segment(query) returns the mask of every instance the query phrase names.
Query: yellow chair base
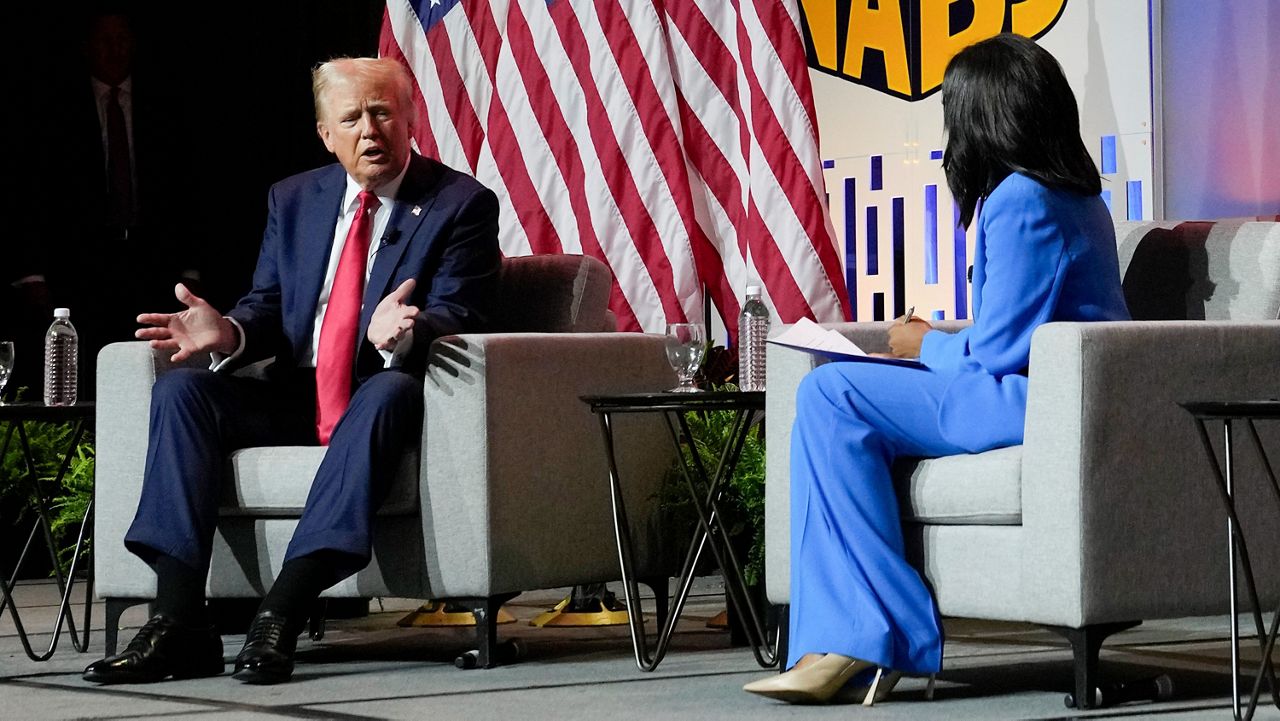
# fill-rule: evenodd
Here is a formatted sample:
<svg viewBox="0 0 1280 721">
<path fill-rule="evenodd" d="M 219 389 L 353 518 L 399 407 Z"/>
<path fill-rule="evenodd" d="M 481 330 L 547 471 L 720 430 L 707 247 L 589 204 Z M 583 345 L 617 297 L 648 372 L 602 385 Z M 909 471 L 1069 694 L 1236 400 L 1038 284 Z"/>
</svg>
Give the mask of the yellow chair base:
<svg viewBox="0 0 1280 721">
<path fill-rule="evenodd" d="M 530 621 L 530 626 L 543 627 L 547 626 L 560 627 L 586 627 L 624 625 L 629 624 L 629 616 L 625 607 L 614 609 L 602 608 L 598 611 L 584 612 L 564 611 L 570 602 L 571 597 L 567 597 L 552 609 L 541 614 Z"/>
<path fill-rule="evenodd" d="M 434 627 L 457 626 L 475 626 L 475 616 L 468 610 L 437 601 L 429 601 L 405 616 L 396 623 L 400 627 Z M 498 612 L 496 623 L 501 624 L 507 624 L 516 622 L 515 617 L 501 607 Z"/>
</svg>

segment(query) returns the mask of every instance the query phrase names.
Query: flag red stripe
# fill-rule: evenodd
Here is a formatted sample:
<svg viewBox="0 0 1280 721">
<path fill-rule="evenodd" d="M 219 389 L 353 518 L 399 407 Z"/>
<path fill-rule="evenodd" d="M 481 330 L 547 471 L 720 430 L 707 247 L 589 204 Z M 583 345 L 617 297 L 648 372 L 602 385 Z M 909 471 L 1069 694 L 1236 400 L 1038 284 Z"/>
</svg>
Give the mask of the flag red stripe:
<svg viewBox="0 0 1280 721">
<path fill-rule="evenodd" d="M 782 323 L 794 322 L 801 317 L 817 318 L 798 281 L 773 237 L 771 231 L 761 214 L 753 193 L 748 199 L 748 219 L 746 231 L 753 266 L 767 288 Z M 753 127 L 757 129 L 764 120 L 760 118 L 761 113 L 772 118 L 772 109 L 763 101 L 762 89 L 756 81 L 749 54 L 744 54 L 740 60 L 748 85 Z M 736 30 L 740 47 L 750 47 L 750 39 L 741 16 L 740 0 L 731 0 L 738 15 Z M 757 139 L 766 158 L 766 168 L 771 167 L 769 152 L 764 143 Z"/>
<path fill-rule="evenodd" d="M 484 133 L 474 106 L 450 49 L 450 40 L 443 22 L 436 32 L 428 34 L 427 41 L 436 69 L 438 82 L 445 106 L 455 128 L 470 170 L 474 174 L 478 167 L 478 160 L 484 141 Z"/>
<path fill-rule="evenodd" d="M 793 323 L 803 316 L 815 320 L 815 314 L 780 249 L 771 236 L 753 197 L 749 202 L 747 229 L 751 258 L 756 270 L 767 289 L 782 323 Z"/>
<path fill-rule="evenodd" d="M 418 85 L 414 83 L 412 97 L 418 122 L 414 130 L 414 137 L 420 153 L 424 156 L 438 158 L 439 152 L 433 135 L 430 131 L 429 118 L 424 98 Z M 383 20 L 379 43 L 379 56 L 394 58 L 408 69 L 411 76 L 415 75 L 412 64 L 404 55 L 395 39 L 390 19 L 390 12 L 384 8 Z"/>
<path fill-rule="evenodd" d="M 690 196 L 690 179 L 680 147 L 667 140 L 678 136 L 666 111 L 630 22 L 617 0 L 597 3 L 601 24 L 612 31 L 605 35 L 637 112 L 638 116 L 690 241 L 699 279 L 707 286 L 716 305 L 726 313 L 727 317 L 736 318 L 738 304 L 724 271 L 723 262 L 701 226 L 696 222 Z"/>
<path fill-rule="evenodd" d="M 665 317 L 671 322 L 682 322 L 686 319 L 675 290 L 674 275 L 656 226 L 641 198 L 628 164 L 612 128 L 608 115 L 591 74 L 588 42 L 569 3 L 561 2 L 549 7 L 551 16 L 586 100 L 592 141 L 600 162 L 606 183 L 621 213 L 623 221 L 658 292 Z"/>
<path fill-rule="evenodd" d="M 735 173 L 725 171 L 731 167 L 729 161 L 708 133 L 699 115 L 691 108 L 682 94 L 678 99 L 683 135 L 686 151 L 710 191 L 725 212 L 731 224 L 737 229 L 743 218 L 743 205 L 741 199 L 741 186 Z M 745 245 L 742 249 L 745 256 Z"/>
<path fill-rule="evenodd" d="M 824 204 L 804 171 L 803 165 L 773 112 L 758 81 L 750 58 L 744 54 L 742 61 L 751 92 L 752 126 L 769 168 L 774 172 L 804 230 L 829 282 L 836 289 L 837 297 L 847 297 L 843 281 L 841 264 L 826 229 L 826 219 L 823 215 Z M 739 22 L 738 32 L 742 46 L 751 44 L 744 24 Z M 812 315 L 812 309 L 806 300 L 803 308 Z M 845 303 L 844 314 L 848 318 L 848 307 Z M 736 8 L 741 0 L 731 0 Z"/>
<path fill-rule="evenodd" d="M 741 184 L 731 164 L 709 133 L 700 116 L 690 105 L 684 92 L 677 92 L 677 98 L 685 144 L 686 153 L 701 176 L 703 182 L 724 210 L 735 232 L 736 240 L 740 254 L 745 258 L 747 254 L 745 234 L 740 232 L 744 216 Z M 746 123 L 737 104 L 735 95 L 731 100 L 726 96 L 726 101 L 742 130 L 740 136 L 746 136 Z"/>
<path fill-rule="evenodd" d="M 738 126 L 742 158 L 750 160 L 750 141 L 749 128 L 740 103 L 737 76 L 738 61 L 697 5 L 691 2 L 680 2 L 666 7 L 666 11 L 710 80 L 720 91 Z M 739 251 L 745 261 L 748 254 L 740 183 L 735 173 L 724 170 L 733 168 L 726 159 L 718 166 L 711 160 L 696 165 L 706 184 L 725 209 L 735 229 Z M 724 158 L 723 154 L 710 138 L 698 117 L 698 126 L 704 133 L 708 147 L 714 150 L 714 157 L 702 152 L 694 156 Z M 682 117 L 682 122 L 690 122 Z"/>
<path fill-rule="evenodd" d="M 491 101 L 488 116 L 489 141 L 494 155 L 505 159 L 497 166 L 521 224 L 524 228 L 534 254 L 559 253 L 563 251 L 559 235 L 538 195 L 529 173 L 509 119 L 500 99 L 495 95 Z"/>
<path fill-rule="evenodd" d="M 550 79 L 538 54 L 532 32 L 518 2 L 509 6 L 507 29 L 510 47 L 531 104 L 542 110 L 534 115 L 555 159 L 568 191 L 570 205 L 573 209 L 581 244 L 585 254 L 609 264 L 591 221 L 590 212 L 591 206 L 585 192 L 586 182 L 579 147 L 555 98 Z M 618 319 L 619 330 L 641 330 L 641 325 L 615 277 L 611 287 L 610 305 Z"/>
<path fill-rule="evenodd" d="M 503 42 L 503 38 L 497 26 L 490 2 L 465 2 L 466 13 L 480 49 L 482 59 L 485 64 L 488 77 L 492 80 L 497 77 L 498 58 Z"/>
<path fill-rule="evenodd" d="M 497 63 L 503 42 L 488 3 L 467 4 L 468 17 L 491 86 L 495 89 L 489 100 L 486 118 L 487 139 L 495 159 L 502 159 L 495 164 L 508 192 L 508 197 L 527 236 L 533 254 L 554 254 L 563 252 L 561 241 L 532 180 L 509 116 L 498 93 Z"/>
<path fill-rule="evenodd" d="M 700 119 L 681 95 L 678 99 L 685 149 L 708 189 L 724 211 L 735 232 L 735 238 L 741 255 L 745 259 L 747 255 L 746 234 L 738 231 L 742 229 L 744 216 L 741 200 L 741 189 L 735 174 L 725 170 L 730 167 L 728 161 L 710 137 Z M 735 318 L 740 310 L 735 292 L 723 267 L 723 260 L 718 251 L 707 241 L 708 252 L 714 255 L 714 259 L 698 257 L 697 263 L 715 263 L 718 267 L 718 275 L 723 284 L 713 297 L 724 298 L 715 302 L 727 318 Z M 736 343 L 736 328 L 729 326 L 728 331 L 732 340 Z M 700 249 L 695 245 L 695 254 Z"/>
<path fill-rule="evenodd" d="M 827 277 L 834 284 L 838 298 L 847 299 L 840 258 L 828 231 L 825 200 L 805 169 L 805 162 L 796 155 L 795 148 L 786 138 L 780 124 L 775 123 L 781 141 L 780 145 L 790 161 L 785 167 L 791 175 L 791 183 L 783 182 L 782 187 L 792 189 L 793 204 L 802 203 L 808 212 L 800 215 L 814 240 Z M 806 112 L 809 127 L 816 140 L 817 126 L 810 80 L 807 70 L 807 57 L 799 29 L 779 3 L 764 3 L 756 5 L 763 30 L 762 35 L 772 43 L 780 64 L 787 73 L 795 92 Z M 845 318 L 850 317 L 847 300 L 843 304 Z M 804 203 L 804 193 L 794 194 L 801 189 L 807 191 L 808 204 Z M 753 82 L 757 78 L 753 70 L 749 75 Z M 772 112 L 768 117 L 776 119 Z"/>
<path fill-rule="evenodd" d="M 737 86 L 734 71 L 738 64 L 737 60 L 698 6 L 690 0 L 686 0 L 666 5 L 663 12 L 673 21 L 679 33 L 689 47 L 709 78 L 715 84 L 726 101 L 736 106 Z"/>
<path fill-rule="evenodd" d="M 809 125 L 813 129 L 816 137 L 817 121 L 807 64 L 807 55 L 799 29 L 792 20 L 791 16 L 776 3 L 764 3 L 765 7 L 757 6 L 764 37 L 771 43 L 784 71 L 795 89 L 806 114 Z"/>
</svg>

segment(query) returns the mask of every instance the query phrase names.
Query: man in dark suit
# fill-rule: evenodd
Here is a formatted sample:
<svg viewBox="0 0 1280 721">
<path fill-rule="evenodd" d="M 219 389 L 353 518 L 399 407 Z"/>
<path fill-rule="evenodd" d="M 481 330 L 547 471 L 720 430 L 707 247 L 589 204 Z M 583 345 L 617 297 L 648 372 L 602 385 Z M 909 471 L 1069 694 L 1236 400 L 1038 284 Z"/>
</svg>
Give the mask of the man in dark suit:
<svg viewBox="0 0 1280 721">
<path fill-rule="evenodd" d="M 473 179 L 411 152 L 412 82 L 403 67 L 392 59 L 355 58 L 325 62 L 312 73 L 319 136 L 340 163 L 285 179 L 270 190 L 268 223 L 251 291 L 224 317 L 180 283 L 175 292 L 185 311 L 141 314 L 139 336 L 180 361 L 198 352 L 212 352 L 214 369 L 180 369 L 164 374 L 154 386 L 147 462 L 139 508 L 124 543 L 157 571 L 156 613 L 121 654 L 90 664 L 83 677 L 99 683 L 126 683 L 215 675 L 223 671 L 221 639 L 204 614 L 204 596 L 224 460 L 230 451 L 246 446 L 316 443 L 328 445 L 280 573 L 256 614 L 235 664 L 235 677 L 250 683 L 277 683 L 291 678 L 295 643 L 309 606 L 322 590 L 362 568 L 370 559 L 371 523 L 401 456 L 421 433 L 423 376 L 428 348 L 434 337 L 483 328 L 499 267 L 496 196 Z M 273 355 L 265 380 L 234 376 L 225 371 Z"/>
</svg>

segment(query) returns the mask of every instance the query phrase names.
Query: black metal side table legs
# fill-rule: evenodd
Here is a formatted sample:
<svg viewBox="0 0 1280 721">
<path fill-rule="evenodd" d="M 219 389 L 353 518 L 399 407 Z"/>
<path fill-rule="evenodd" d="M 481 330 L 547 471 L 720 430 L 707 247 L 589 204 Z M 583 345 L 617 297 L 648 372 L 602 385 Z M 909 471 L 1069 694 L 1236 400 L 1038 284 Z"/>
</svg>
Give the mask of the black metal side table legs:
<svg viewBox="0 0 1280 721">
<path fill-rule="evenodd" d="M 84 618 L 80 637 L 77 632 L 71 598 L 82 555 L 88 544 L 89 530 L 92 526 L 93 504 L 91 500 L 81 519 L 71 565 L 65 577 L 61 570 L 48 511 L 49 500 L 37 478 L 35 465 L 23 419 L 17 416 L 25 409 L 11 405 L 3 407 L 15 415 L 7 418 L 9 425 L 0 455 L 8 448 L 16 431 L 26 467 L 26 477 L 36 517 L 12 573 L 8 579 L 0 578 L 0 614 L 7 606 L 27 656 L 34 661 L 43 662 L 52 657 L 58 646 L 65 622 L 74 648 L 82 653 L 88 650 L 92 600 L 92 570 L 85 584 Z M 49 554 L 60 597 L 58 612 L 48 647 L 40 653 L 33 649 L 13 595 L 19 573 L 36 539 L 37 534 L 41 535 Z M 76 422 L 53 483 L 59 488 L 70 466 L 71 459 L 85 431 L 85 417 L 91 417 L 92 405 L 65 412 L 76 415 Z M 53 408 L 40 411 L 42 415 L 57 414 L 61 409 Z"/>
<path fill-rule="evenodd" d="M 1197 417 L 1197 425 L 1201 440 L 1212 469 L 1218 494 L 1228 518 L 1228 546 L 1231 628 L 1232 706 L 1234 718 L 1247 721 L 1253 717 L 1260 699 L 1264 677 L 1270 686 L 1273 702 L 1280 709 L 1280 693 L 1271 656 L 1275 647 L 1280 619 L 1280 607 L 1276 610 L 1269 629 L 1265 628 L 1255 577 L 1245 537 L 1235 505 L 1234 457 L 1232 418 L 1245 419 L 1253 447 L 1259 456 L 1280 512 L 1280 488 L 1268 457 L 1262 445 L 1252 417 L 1245 415 L 1206 416 L 1188 407 Z M 1241 570 L 1261 651 L 1261 664 L 1255 677 L 1246 709 L 1242 715 L 1240 688 L 1240 631 L 1238 621 L 1238 594 L 1237 569 Z M 1210 417 L 1223 421 L 1223 460 L 1221 465 L 1211 443 L 1206 421 Z"/>
<path fill-rule="evenodd" d="M 607 456 L 615 535 L 619 557 L 625 602 L 627 607 L 629 625 L 636 665 L 643 671 L 653 671 L 665 656 L 671 635 L 688 593 L 691 577 L 687 574 L 682 574 L 682 581 L 665 619 L 661 619 L 662 627 L 656 647 L 651 652 L 647 642 L 642 611 L 638 602 L 639 590 L 635 575 L 631 534 L 618 472 L 613 439 L 612 418 L 608 412 L 600 412 L 599 418 Z M 701 542 L 696 549 L 690 548 L 694 563 L 701 552 Z M 665 595 L 666 589 L 653 588 L 655 595 Z M 685 566 L 691 564 L 687 558 Z"/>
<path fill-rule="evenodd" d="M 762 611 L 746 587 L 741 566 L 723 525 L 718 505 L 725 485 L 732 475 L 753 422 L 763 407 L 763 394 L 699 394 L 700 398 L 672 399 L 666 394 L 654 394 L 644 397 L 585 397 L 599 417 L 608 465 L 615 531 L 625 597 L 630 617 L 630 630 L 637 667 L 644 671 L 652 671 L 663 659 L 691 588 L 695 571 L 705 549 L 709 546 L 723 575 L 726 591 L 733 605 L 745 613 L 744 625 L 757 663 L 767 668 L 777 663 L 776 650 L 769 644 Z M 635 574 L 632 541 L 615 454 L 612 413 L 642 411 L 662 412 L 678 457 L 686 444 L 691 451 L 692 463 L 682 463 L 681 468 L 698 520 L 698 527 L 688 547 L 674 594 L 670 600 L 668 613 L 660 615 L 661 630 L 652 649 L 646 635 Z M 733 410 L 734 420 L 729 440 L 721 450 L 715 473 L 709 476 L 696 451 L 684 413 L 689 410 L 713 410 Z M 667 590 L 654 588 L 661 609 Z"/>
<path fill-rule="evenodd" d="M 723 574 L 726 590 L 735 608 L 746 611 L 745 630 L 757 663 L 763 667 L 773 667 L 778 661 L 774 648 L 769 645 L 765 629 L 763 609 L 757 608 L 756 601 L 748 591 L 741 565 L 725 528 L 720 522 L 721 514 L 718 507 L 725 483 L 732 477 L 757 411 L 753 409 L 743 409 L 736 412 L 729 443 L 723 448 L 714 475 L 708 477 L 692 440 L 693 436 L 682 412 L 668 411 L 664 415 L 673 442 L 679 449 L 682 437 L 688 443 L 693 469 L 691 474 L 689 464 L 680 464 L 700 526 L 690 550 L 709 541 L 718 566 Z M 681 577 L 691 578 L 697 561 L 695 557 L 691 565 L 687 559 Z M 681 430 L 677 435 L 676 423 Z"/>
</svg>

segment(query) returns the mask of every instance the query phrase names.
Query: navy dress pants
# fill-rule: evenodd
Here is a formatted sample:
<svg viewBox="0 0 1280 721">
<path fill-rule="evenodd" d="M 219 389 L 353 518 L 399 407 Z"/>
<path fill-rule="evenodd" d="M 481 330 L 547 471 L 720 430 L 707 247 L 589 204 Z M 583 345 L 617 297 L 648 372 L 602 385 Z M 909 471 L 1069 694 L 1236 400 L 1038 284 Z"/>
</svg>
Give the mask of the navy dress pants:
<svg viewBox="0 0 1280 721">
<path fill-rule="evenodd" d="M 291 381 L 248 379 L 200 369 L 178 369 L 160 376 L 153 389 L 148 450 L 139 509 L 124 541 L 128 549 L 150 563 L 157 553 L 171 556 L 202 572 L 209 567 L 218 506 L 227 480 L 228 456 L 237 449 L 256 446 L 316 444 L 314 375 L 299 371 Z M 406 373 L 389 370 L 372 375 L 355 389 L 349 407 L 336 426 L 324 458 L 316 474 L 285 560 L 324 550 L 341 552 L 352 559 L 352 568 L 342 569 L 347 576 L 367 564 L 371 555 L 371 524 L 404 452 L 421 438 L 423 403 L 421 381 Z"/>
</svg>

